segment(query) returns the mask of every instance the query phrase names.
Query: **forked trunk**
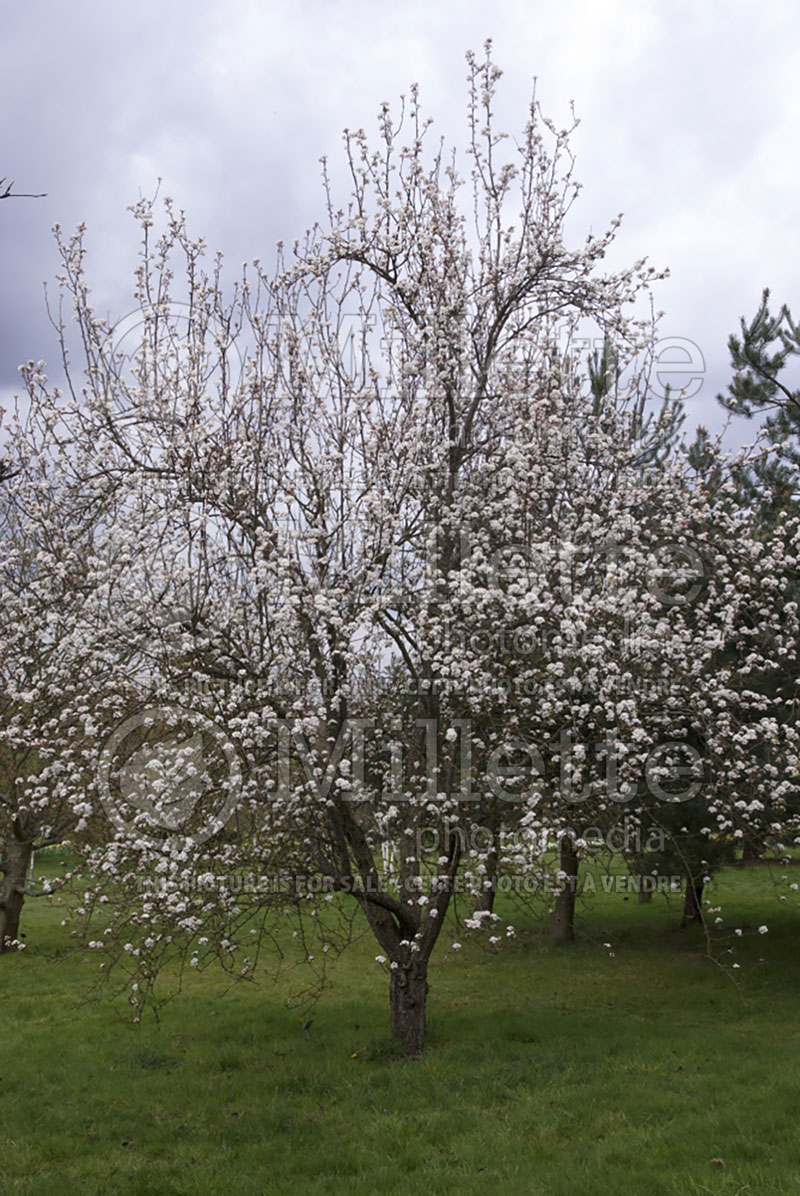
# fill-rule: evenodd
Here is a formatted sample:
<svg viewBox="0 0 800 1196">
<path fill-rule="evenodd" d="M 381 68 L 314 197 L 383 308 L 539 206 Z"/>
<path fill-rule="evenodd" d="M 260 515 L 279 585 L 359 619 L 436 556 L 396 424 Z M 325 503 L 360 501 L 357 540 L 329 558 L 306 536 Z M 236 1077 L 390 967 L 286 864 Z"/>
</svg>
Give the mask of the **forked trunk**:
<svg viewBox="0 0 800 1196">
<path fill-rule="evenodd" d="M 415 959 L 410 964 L 392 969 L 390 979 L 390 1003 L 391 1031 L 394 1036 L 403 1042 L 409 1057 L 418 1057 L 422 1054 L 426 1024 L 426 1002 L 428 990 L 427 975 L 427 960 Z"/>
<path fill-rule="evenodd" d="M 12 833 L 6 845 L 3 860 L 4 872 L 0 878 L 0 953 L 4 952 L 11 943 L 19 939 L 19 924 L 24 901 L 24 889 L 33 849 L 31 842 L 21 842 Z"/>
<path fill-rule="evenodd" d="M 694 922 L 703 922 L 702 906 L 703 884 L 702 880 L 695 880 L 687 877 L 681 929 Z"/>
<path fill-rule="evenodd" d="M 573 838 L 565 835 L 560 842 L 560 869 L 562 873 L 561 882 L 562 887 L 556 898 L 553 923 L 553 938 L 556 943 L 569 943 L 574 941 L 574 917 L 578 878 L 579 860 Z"/>
</svg>

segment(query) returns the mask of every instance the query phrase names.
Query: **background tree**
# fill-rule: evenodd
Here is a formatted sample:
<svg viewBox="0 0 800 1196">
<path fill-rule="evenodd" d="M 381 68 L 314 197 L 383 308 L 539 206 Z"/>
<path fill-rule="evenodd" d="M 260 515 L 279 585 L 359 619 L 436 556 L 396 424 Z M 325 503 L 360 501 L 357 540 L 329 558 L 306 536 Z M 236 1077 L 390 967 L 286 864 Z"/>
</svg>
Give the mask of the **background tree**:
<svg viewBox="0 0 800 1196">
<path fill-rule="evenodd" d="M 739 335 L 731 334 L 728 343 L 734 375 L 726 393 L 717 397 L 724 409 L 748 419 L 762 418 L 753 451 L 735 474 L 740 491 L 739 501 L 750 507 L 765 533 L 797 509 L 797 471 L 800 460 L 800 392 L 793 386 L 791 365 L 800 351 L 799 333 L 788 306 L 783 304 L 775 316 L 770 311 L 770 291 L 764 289 L 758 309 L 750 323 L 742 316 Z M 764 697 L 772 697 L 771 715 L 780 720 L 794 717 L 798 692 L 797 656 L 774 663 L 753 680 Z M 777 843 L 767 805 L 763 813 L 763 827 L 752 826 L 745 835 L 743 846 L 744 863 L 760 857 L 769 841 Z M 728 643 L 724 653 L 728 659 L 743 655 L 745 640 Z M 796 578 L 786 594 L 786 601 L 796 602 L 800 598 Z M 758 612 L 754 608 L 750 615 L 751 635 L 759 622 Z M 694 448 L 700 461 L 704 453 L 701 439 Z M 709 462 L 703 461 L 701 468 L 707 472 Z M 768 756 L 763 759 L 765 767 L 771 766 Z"/>
<path fill-rule="evenodd" d="M 92 808 L 83 795 L 93 768 L 95 749 L 92 739 L 93 708 L 107 698 L 118 711 L 118 681 L 112 693 L 103 688 L 109 672 L 94 655 L 94 634 L 84 617 L 88 551 L 98 513 L 96 497 L 65 479 L 52 451 L 52 428 L 38 431 L 32 422 L 26 429 L 12 425 L 8 457 L 8 479 L 0 495 L 0 609 L 3 613 L 3 634 L 0 643 L 0 946 L 1 952 L 20 943 L 20 920 L 25 897 L 33 892 L 27 882 L 33 851 L 61 843 L 84 823 Z M 80 677 L 91 677 L 91 704 L 80 682 Z"/>
<path fill-rule="evenodd" d="M 731 334 L 728 343 L 734 375 L 726 394 L 718 395 L 718 401 L 726 410 L 749 419 L 762 415 L 763 452 L 751 468 L 743 472 L 741 479 L 746 499 L 757 504 L 765 521 L 773 519 L 778 511 L 796 503 L 797 471 L 800 461 L 800 390 L 793 388 L 785 373 L 792 360 L 800 354 L 800 331 L 785 303 L 774 317 L 769 310 L 769 289 L 765 288 L 758 310 L 751 322 L 741 319 L 741 336 Z"/>
</svg>

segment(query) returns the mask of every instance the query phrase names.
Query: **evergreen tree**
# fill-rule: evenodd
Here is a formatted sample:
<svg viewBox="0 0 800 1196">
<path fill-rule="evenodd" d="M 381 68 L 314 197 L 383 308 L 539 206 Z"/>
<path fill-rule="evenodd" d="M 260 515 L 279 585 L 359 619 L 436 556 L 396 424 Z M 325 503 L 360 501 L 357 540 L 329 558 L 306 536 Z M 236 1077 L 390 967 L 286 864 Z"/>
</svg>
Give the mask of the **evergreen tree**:
<svg viewBox="0 0 800 1196">
<path fill-rule="evenodd" d="M 776 519 L 778 512 L 794 505 L 797 499 L 798 468 L 800 464 L 800 388 L 792 389 L 785 376 L 785 371 L 792 358 L 800 355 L 800 331 L 787 306 L 783 304 L 775 317 L 769 310 L 769 289 L 765 287 L 756 316 L 749 324 L 741 317 L 741 336 L 731 335 L 728 342 L 734 374 L 727 393 L 718 396 L 718 400 L 727 411 L 750 418 L 764 414 L 763 433 L 768 449 L 741 478 L 743 496 L 747 502 L 760 507 L 763 520 L 771 525 Z"/>
</svg>

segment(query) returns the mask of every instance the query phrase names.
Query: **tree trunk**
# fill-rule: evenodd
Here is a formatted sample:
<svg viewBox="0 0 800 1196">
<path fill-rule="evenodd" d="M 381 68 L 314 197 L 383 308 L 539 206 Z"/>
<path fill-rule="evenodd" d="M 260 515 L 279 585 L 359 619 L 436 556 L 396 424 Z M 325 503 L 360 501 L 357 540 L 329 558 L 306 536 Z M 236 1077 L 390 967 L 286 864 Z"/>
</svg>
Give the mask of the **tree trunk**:
<svg viewBox="0 0 800 1196">
<path fill-rule="evenodd" d="M 494 907 L 498 881 L 498 856 L 496 850 L 492 850 L 487 854 L 486 865 L 486 870 L 483 881 L 483 891 L 478 900 L 478 908 L 492 912 Z"/>
<path fill-rule="evenodd" d="M 564 875 L 561 879 L 562 887 L 556 899 L 553 923 L 553 938 L 556 943 L 569 943 L 574 941 L 574 916 L 577 888 L 579 861 L 573 838 L 564 835 L 560 843 L 560 870 Z"/>
<path fill-rule="evenodd" d="M 702 904 L 703 884 L 702 880 L 694 880 L 688 876 L 686 884 L 683 913 L 681 929 L 696 921 L 703 923 Z"/>
<path fill-rule="evenodd" d="M 760 858 L 763 853 L 764 847 L 763 841 L 749 837 L 745 839 L 742 857 L 742 864 L 745 866 L 753 864 Z"/>
<path fill-rule="evenodd" d="M 637 874 L 638 884 L 638 904 L 651 903 L 653 894 L 653 878 L 651 874 L 643 873 Z"/>
<path fill-rule="evenodd" d="M 3 860 L 3 875 L 0 881 L 0 953 L 5 951 L 9 943 L 18 939 L 20 918 L 24 900 L 24 889 L 33 849 L 33 845 L 29 842 L 20 841 L 12 832 L 6 844 Z"/>
<path fill-rule="evenodd" d="M 427 960 L 415 959 L 406 966 L 401 965 L 391 970 L 390 983 L 391 1033 L 403 1042 L 409 1057 L 418 1057 L 422 1054 L 426 1024 L 426 1000 L 429 987 L 427 981 Z"/>
</svg>

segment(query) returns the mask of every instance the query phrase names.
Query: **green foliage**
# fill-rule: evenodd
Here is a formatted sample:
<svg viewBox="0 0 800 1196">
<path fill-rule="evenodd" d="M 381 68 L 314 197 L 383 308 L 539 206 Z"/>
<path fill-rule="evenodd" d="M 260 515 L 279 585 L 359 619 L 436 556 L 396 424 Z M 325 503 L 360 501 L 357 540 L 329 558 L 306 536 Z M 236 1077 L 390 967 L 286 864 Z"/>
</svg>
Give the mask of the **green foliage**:
<svg viewBox="0 0 800 1196">
<path fill-rule="evenodd" d="M 683 399 L 680 394 L 674 395 L 668 386 L 660 406 L 656 407 L 649 397 L 647 386 L 643 386 L 629 409 L 629 439 L 640 447 L 637 463 L 640 469 L 657 469 L 665 465 L 676 448 L 685 416 Z M 594 349 L 587 363 L 588 385 L 594 400 L 594 415 L 601 420 L 609 398 L 617 398 L 621 373 L 617 354 L 611 341 L 605 337 L 602 350 Z"/>
<path fill-rule="evenodd" d="M 769 308 L 769 288 L 763 291 L 758 311 L 750 323 L 741 317 L 741 336 L 731 334 L 728 343 L 734 375 L 726 394 L 718 396 L 718 400 L 727 411 L 747 417 L 766 415 L 763 426 L 766 438 L 773 451 L 759 459 L 750 471 L 741 477 L 743 491 L 749 501 L 759 506 L 765 523 L 773 523 L 779 511 L 796 506 L 797 470 L 800 465 L 800 389 L 791 387 L 784 374 L 792 360 L 800 355 L 800 331 L 786 304 L 782 305 L 777 315 L 772 315 Z"/>
<path fill-rule="evenodd" d="M 664 802 L 654 804 L 644 818 L 644 841 L 656 830 L 664 833 L 663 849 L 649 851 L 637 861 L 642 873 L 672 874 L 676 873 L 685 877 L 686 883 L 702 887 L 704 878 L 714 876 L 723 866 L 734 862 L 737 843 L 732 835 L 720 835 L 710 824 L 707 802 L 702 794 L 688 801 L 672 804 Z"/>
</svg>

